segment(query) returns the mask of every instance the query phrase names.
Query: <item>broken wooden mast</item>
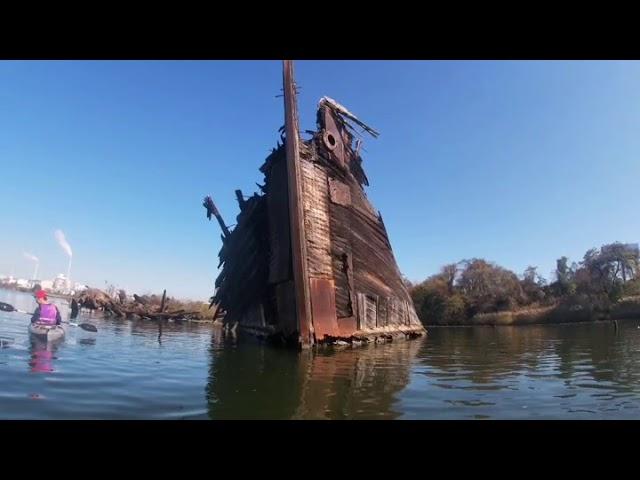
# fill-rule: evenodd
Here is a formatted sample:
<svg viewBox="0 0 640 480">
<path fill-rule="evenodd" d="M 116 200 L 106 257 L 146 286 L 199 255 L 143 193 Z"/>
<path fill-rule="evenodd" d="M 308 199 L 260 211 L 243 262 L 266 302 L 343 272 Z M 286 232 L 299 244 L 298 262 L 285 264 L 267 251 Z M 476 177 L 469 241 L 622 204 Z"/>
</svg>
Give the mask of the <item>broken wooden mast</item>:
<svg viewBox="0 0 640 480">
<path fill-rule="evenodd" d="M 311 322 L 309 290 L 309 285 L 305 239 L 304 213 L 302 203 L 302 184 L 299 153 L 299 132 L 296 95 L 293 74 L 293 62 L 289 60 L 283 60 L 283 76 L 284 92 L 286 161 L 288 182 L 290 230 L 291 234 L 292 265 L 297 319 L 301 345 L 313 344 L 310 334 L 312 329 Z"/>
<path fill-rule="evenodd" d="M 230 233 L 218 210 L 210 196 L 206 196 L 203 202 L 203 206 L 207 209 L 207 216 L 210 221 L 212 214 L 216 218 L 223 232 L 225 238 L 228 237 Z"/>
</svg>

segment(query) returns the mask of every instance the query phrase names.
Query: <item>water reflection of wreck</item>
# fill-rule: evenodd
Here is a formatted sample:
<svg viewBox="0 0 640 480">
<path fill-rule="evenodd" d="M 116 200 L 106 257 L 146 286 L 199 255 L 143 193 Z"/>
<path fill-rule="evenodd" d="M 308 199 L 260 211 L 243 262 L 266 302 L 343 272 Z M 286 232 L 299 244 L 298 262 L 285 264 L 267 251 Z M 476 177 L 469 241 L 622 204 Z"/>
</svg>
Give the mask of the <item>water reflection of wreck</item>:
<svg viewBox="0 0 640 480">
<path fill-rule="evenodd" d="M 205 200 L 208 217 L 215 216 L 222 227 L 223 244 L 219 254 L 222 270 L 216 282 L 217 291 L 213 299 L 227 324 L 237 324 L 253 333 L 304 346 L 338 340 L 387 339 L 420 335 L 425 331 L 418 318 L 395 260 L 382 218 L 367 199 L 363 186 L 368 184 L 360 155 L 361 139 L 354 140 L 356 125 L 375 137 L 378 133 L 327 96 L 320 101 L 317 116 L 318 127 L 309 140 L 300 139 L 292 62 L 284 61 L 284 88 L 285 122 L 281 145 L 274 149 L 260 169 L 266 178 L 260 192 L 245 200 L 240 190 L 236 191 L 240 209 L 235 229 L 229 231 L 209 196 Z"/>
<path fill-rule="evenodd" d="M 395 419 L 401 417 L 401 393 L 410 384 L 412 367 L 423 340 L 377 345 L 373 344 L 362 348 L 349 348 L 309 350 L 300 353 L 268 346 L 245 343 L 237 348 L 213 346 L 206 394 L 208 405 L 208 414 L 211 419 Z"/>
</svg>

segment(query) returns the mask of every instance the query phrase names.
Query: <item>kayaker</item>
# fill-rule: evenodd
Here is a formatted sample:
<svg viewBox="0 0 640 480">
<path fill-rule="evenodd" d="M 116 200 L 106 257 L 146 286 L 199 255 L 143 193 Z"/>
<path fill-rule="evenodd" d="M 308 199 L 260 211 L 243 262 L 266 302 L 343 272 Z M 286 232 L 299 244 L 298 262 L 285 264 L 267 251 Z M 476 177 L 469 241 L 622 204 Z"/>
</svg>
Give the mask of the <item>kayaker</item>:
<svg viewBox="0 0 640 480">
<path fill-rule="evenodd" d="M 32 324 L 47 325 L 61 325 L 61 315 L 56 305 L 48 303 L 47 292 L 43 290 L 40 290 L 35 293 L 35 299 L 38 305 L 32 316 L 31 321 Z"/>
</svg>

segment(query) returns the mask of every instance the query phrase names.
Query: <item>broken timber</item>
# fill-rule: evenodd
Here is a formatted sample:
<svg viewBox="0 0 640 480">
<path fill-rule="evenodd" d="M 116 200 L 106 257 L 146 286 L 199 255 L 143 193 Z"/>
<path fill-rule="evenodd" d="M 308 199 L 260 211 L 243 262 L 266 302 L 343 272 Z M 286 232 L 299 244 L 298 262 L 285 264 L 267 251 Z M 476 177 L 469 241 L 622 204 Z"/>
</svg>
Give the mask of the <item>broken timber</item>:
<svg viewBox="0 0 640 480">
<path fill-rule="evenodd" d="M 414 307 L 395 260 L 382 218 L 367 199 L 364 188 L 369 183 L 363 169 L 360 154 L 361 139 L 353 146 L 355 124 L 374 137 L 379 134 L 338 103 L 326 96 L 319 101 L 317 116 L 317 129 L 310 140 L 302 141 L 299 135 L 296 94 L 292 61 L 284 61 L 283 68 L 285 120 L 283 144 L 273 150 L 260 169 L 266 178 L 260 192 L 246 199 L 236 190 L 240 210 L 235 228 L 230 232 L 209 196 L 204 201 L 208 217 L 215 216 L 223 231 L 223 244 L 219 254 L 222 270 L 216 281 L 216 292 L 212 300 L 224 315 L 226 325 L 237 324 L 244 330 L 299 346 L 339 341 L 381 340 L 422 335 L 425 331 L 416 314 Z"/>
</svg>

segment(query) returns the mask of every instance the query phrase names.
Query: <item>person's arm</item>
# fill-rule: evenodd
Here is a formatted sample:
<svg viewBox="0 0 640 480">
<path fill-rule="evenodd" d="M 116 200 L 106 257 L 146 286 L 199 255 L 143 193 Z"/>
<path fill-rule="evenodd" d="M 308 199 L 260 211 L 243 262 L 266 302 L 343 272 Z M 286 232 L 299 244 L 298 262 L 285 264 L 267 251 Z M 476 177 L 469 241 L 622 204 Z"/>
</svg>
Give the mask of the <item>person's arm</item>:
<svg viewBox="0 0 640 480">
<path fill-rule="evenodd" d="M 34 311 L 34 312 L 31 318 L 31 323 L 34 323 L 38 321 L 40 317 L 40 306 L 38 306 Z"/>
<path fill-rule="evenodd" d="M 56 307 L 56 324 L 59 325 L 62 323 L 61 316 L 60 312 L 57 306 Z"/>
</svg>

